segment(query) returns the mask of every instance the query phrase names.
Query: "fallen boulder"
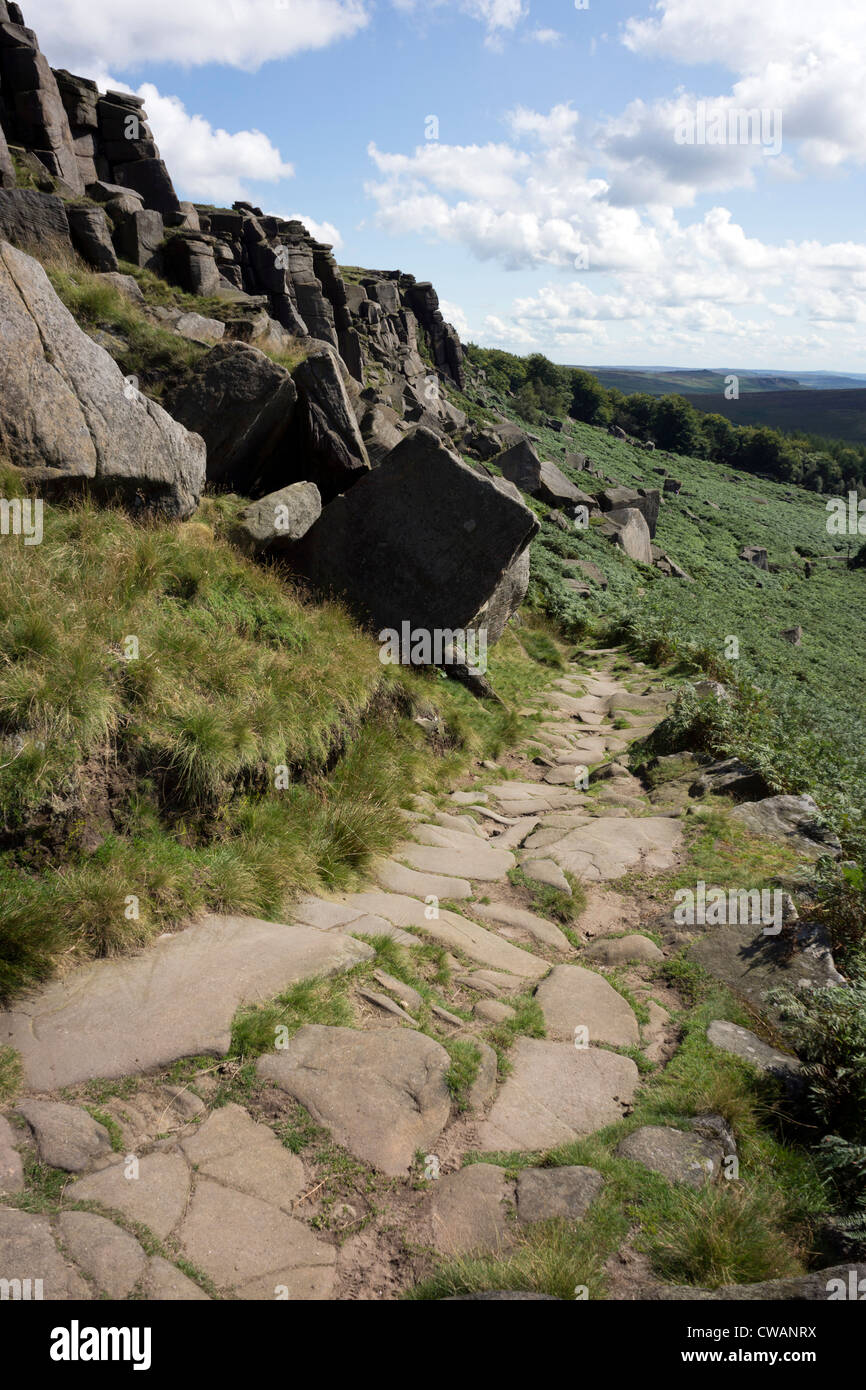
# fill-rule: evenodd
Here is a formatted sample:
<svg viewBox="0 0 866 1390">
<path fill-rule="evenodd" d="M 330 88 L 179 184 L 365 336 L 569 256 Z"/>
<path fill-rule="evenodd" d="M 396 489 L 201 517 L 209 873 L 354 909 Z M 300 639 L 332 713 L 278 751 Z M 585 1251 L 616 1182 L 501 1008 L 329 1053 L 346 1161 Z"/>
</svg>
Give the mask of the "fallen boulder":
<svg viewBox="0 0 866 1390">
<path fill-rule="evenodd" d="M 241 513 L 235 539 L 242 548 L 253 554 L 276 553 L 303 537 L 321 514 L 322 506 L 318 490 L 313 483 L 305 481 L 292 484 L 253 503 Z"/>
<path fill-rule="evenodd" d="M 332 501 L 292 554 L 292 564 L 321 590 L 343 593 L 355 609 L 377 627 L 401 633 L 405 624 L 430 634 L 485 628 L 489 645 L 498 640 L 507 620 L 523 596 L 528 570 L 523 555 L 539 524 L 511 484 L 501 479 L 483 478 L 441 443 L 433 433 L 420 426 L 405 438 L 378 467 L 362 476 L 348 492 Z"/>
<path fill-rule="evenodd" d="M 115 495 L 137 507 L 151 507 L 173 517 L 186 518 L 195 509 L 205 480 L 205 444 L 197 434 L 191 433 L 126 380 L 109 354 L 82 331 L 54 291 L 41 265 L 33 258 L 0 241 L 0 378 L 0 444 L 15 467 L 23 469 L 45 489 L 67 491 L 70 484 L 86 482 L 101 493 Z"/>
<path fill-rule="evenodd" d="M 300 444 L 306 456 L 305 469 L 311 479 L 316 482 L 324 498 L 330 500 L 370 470 L 370 461 L 347 392 L 336 354 L 326 349 L 309 354 L 293 374 L 299 397 L 296 424 Z"/>
<path fill-rule="evenodd" d="M 825 854 L 838 859 L 843 851 L 836 835 L 822 824 L 819 808 L 811 796 L 804 794 L 799 796 L 775 796 L 744 803 L 733 811 L 732 815 L 754 833 L 787 844 L 798 853 L 810 859 L 816 859 Z"/>
<path fill-rule="evenodd" d="M 526 439 L 514 444 L 494 460 L 504 476 L 521 490 L 553 506 L 582 504 L 590 508 L 594 505 L 594 500 L 571 483 L 554 463 L 540 460 Z"/>
<path fill-rule="evenodd" d="M 648 565 L 652 564 L 652 546 L 650 530 L 641 511 L 635 508 L 626 508 L 619 511 L 611 511 L 607 513 L 600 529 L 616 545 L 623 550 L 630 559 Z"/>
</svg>

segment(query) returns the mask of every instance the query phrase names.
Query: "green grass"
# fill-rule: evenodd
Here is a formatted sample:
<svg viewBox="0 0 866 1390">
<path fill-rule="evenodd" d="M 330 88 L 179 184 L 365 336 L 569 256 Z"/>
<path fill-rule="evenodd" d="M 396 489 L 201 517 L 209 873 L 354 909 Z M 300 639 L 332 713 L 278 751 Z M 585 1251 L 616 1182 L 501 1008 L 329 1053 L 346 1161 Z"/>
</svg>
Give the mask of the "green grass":
<svg viewBox="0 0 866 1390">
<path fill-rule="evenodd" d="M 399 809 L 413 791 L 448 785 L 474 757 L 492 757 L 516 735 L 519 724 L 510 706 L 492 706 L 430 673 L 381 665 L 376 644 L 335 604 L 308 602 L 274 571 L 252 564 L 227 542 L 240 500 L 226 497 L 205 502 L 193 522 L 137 525 L 121 512 L 83 502 L 68 509 L 47 507 L 42 545 L 0 549 L 0 801 L 5 848 L 0 853 L 0 995 L 6 996 L 51 974 L 57 961 L 112 954 L 138 946 L 201 910 L 238 911 L 278 919 L 299 892 L 356 887 L 373 855 L 385 853 L 406 830 Z M 543 684 L 544 671 L 509 634 L 491 654 L 491 679 L 505 691 Z M 446 734 L 430 742 L 411 716 L 416 708 L 438 708 Z M 138 639 L 138 659 L 124 658 L 129 636 Z M 17 484 L 11 472 L 3 480 L 7 497 Z"/>
</svg>

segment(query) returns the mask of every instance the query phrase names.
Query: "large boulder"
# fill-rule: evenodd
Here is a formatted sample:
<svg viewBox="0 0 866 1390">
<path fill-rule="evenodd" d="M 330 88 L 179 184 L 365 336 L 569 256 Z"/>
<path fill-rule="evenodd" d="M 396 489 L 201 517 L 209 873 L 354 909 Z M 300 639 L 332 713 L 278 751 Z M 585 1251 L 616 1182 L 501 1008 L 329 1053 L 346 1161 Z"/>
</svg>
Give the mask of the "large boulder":
<svg viewBox="0 0 866 1390">
<path fill-rule="evenodd" d="M 292 561 L 318 588 L 344 593 L 358 612 L 380 629 L 401 630 L 404 622 L 428 632 L 486 627 L 488 644 L 498 640 L 522 589 L 525 573 L 523 553 L 538 529 L 537 520 L 507 481 L 482 477 L 421 426 L 405 438 L 379 466 L 361 478 L 347 493 L 332 501 L 298 547 Z"/>
<path fill-rule="evenodd" d="M 625 552 L 630 559 L 646 564 L 652 564 L 652 545 L 650 531 L 645 518 L 640 510 L 630 507 L 606 513 L 601 529 L 603 533 Z"/>
<path fill-rule="evenodd" d="M 119 216 L 114 235 L 114 243 L 119 257 L 137 266 L 159 272 L 162 267 L 162 245 L 166 233 L 161 215 L 158 211 L 141 208 Z"/>
<path fill-rule="evenodd" d="M 167 410 L 186 427 L 202 435 L 207 445 L 208 481 L 222 483 L 251 496 L 264 489 L 264 477 L 282 469 L 282 483 L 291 480 L 287 437 L 296 400 L 296 388 L 289 372 L 252 346 L 234 340 L 219 343 L 200 360 L 190 378 L 166 397 Z"/>
<path fill-rule="evenodd" d="M 789 795 L 770 796 L 758 801 L 745 802 L 734 810 L 732 815 L 754 833 L 785 844 L 807 859 L 814 860 L 825 855 L 840 858 L 842 847 L 837 837 L 823 822 L 819 808 L 811 796 L 804 794 L 799 796 Z"/>
<path fill-rule="evenodd" d="M 40 263 L 5 242 L 0 242 L 0 445 L 14 466 L 24 469 L 45 488 L 64 490 L 75 480 L 138 506 L 154 507 L 170 517 L 188 517 L 197 504 L 205 478 L 205 446 L 202 439 L 188 431 L 126 381 L 108 353 L 83 332 L 56 295 Z"/>
<path fill-rule="evenodd" d="M 554 507 L 582 504 L 592 508 L 594 500 L 571 483 L 554 463 L 540 460 L 528 440 L 523 439 L 516 442 L 494 460 L 504 476 L 522 490 Z"/>
<path fill-rule="evenodd" d="M 306 473 L 317 484 L 324 499 L 329 500 L 369 471 L 370 460 L 349 399 L 339 357 L 325 347 L 310 353 L 294 372 L 299 399 L 296 422 L 298 429 L 299 443 L 307 458 Z"/>
<path fill-rule="evenodd" d="M 615 485 L 599 491 L 597 502 L 602 511 L 616 515 L 627 509 L 635 509 L 641 512 L 648 526 L 650 537 L 654 537 L 660 505 L 660 494 L 658 489 L 636 489 L 625 486 Z"/>
</svg>

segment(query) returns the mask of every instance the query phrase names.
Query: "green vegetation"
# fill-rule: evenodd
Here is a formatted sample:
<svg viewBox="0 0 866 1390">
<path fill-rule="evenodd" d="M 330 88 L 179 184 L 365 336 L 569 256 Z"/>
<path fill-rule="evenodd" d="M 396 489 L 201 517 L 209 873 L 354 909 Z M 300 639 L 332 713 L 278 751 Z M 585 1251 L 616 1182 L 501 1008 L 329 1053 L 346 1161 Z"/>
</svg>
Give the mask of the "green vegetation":
<svg viewBox="0 0 866 1390">
<path fill-rule="evenodd" d="M 531 425 L 543 424 L 545 414 L 559 416 L 569 413 L 576 420 L 596 426 L 617 425 L 639 440 L 650 440 L 660 449 L 700 458 L 821 491 L 844 492 L 859 485 L 866 494 L 866 443 L 862 435 L 862 392 L 771 392 L 771 417 L 781 425 L 793 425 L 794 432 L 782 433 L 768 424 L 767 404 L 758 407 L 753 400 L 720 403 L 718 412 L 708 413 L 680 394 L 654 395 L 645 390 L 626 395 L 615 387 L 606 388 L 592 373 L 578 368 L 556 366 L 538 353 L 522 359 L 506 352 L 467 345 L 467 359 L 485 374 L 486 381 Z M 824 410 L 817 418 L 831 426 L 840 415 L 846 432 L 841 439 L 820 437 L 813 425 L 823 399 Z M 743 422 L 735 425 L 728 416 Z"/>
<path fill-rule="evenodd" d="M 134 948 L 200 910 L 239 911 L 277 919 L 298 892 L 355 886 L 372 856 L 387 851 L 405 828 L 399 810 L 411 792 L 457 776 L 470 756 L 492 757 L 514 734 L 517 722 L 509 708 L 478 703 L 466 690 L 431 674 L 381 665 L 376 645 L 336 605 L 307 603 L 278 573 L 247 561 L 226 541 L 241 501 L 227 497 L 204 503 L 195 521 L 178 525 L 137 525 L 121 512 L 83 503 L 68 509 L 46 507 L 44 544 L 0 553 L 0 785 L 4 847 L 0 855 L 0 995 L 6 996 L 51 974 L 59 958 L 98 956 Z M 510 636 L 492 653 L 491 676 L 502 692 L 538 687 L 546 671 Z M 410 716 L 421 707 L 440 711 L 442 732 L 429 740 Z M 3 478 L 5 496 L 13 495 L 16 478 Z"/>
</svg>

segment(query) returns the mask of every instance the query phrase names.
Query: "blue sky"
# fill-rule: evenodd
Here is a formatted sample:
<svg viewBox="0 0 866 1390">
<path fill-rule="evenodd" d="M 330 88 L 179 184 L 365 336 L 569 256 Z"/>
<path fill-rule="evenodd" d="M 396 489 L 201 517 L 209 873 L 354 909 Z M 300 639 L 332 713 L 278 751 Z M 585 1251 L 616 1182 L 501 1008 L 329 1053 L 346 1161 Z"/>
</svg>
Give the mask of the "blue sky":
<svg viewBox="0 0 866 1390">
<path fill-rule="evenodd" d="M 442 0 L 151 0 L 136 13 L 113 0 L 30 0 L 23 8 L 52 64 L 142 92 L 154 130 L 181 197 L 223 203 L 244 196 L 271 212 L 302 216 L 345 263 L 406 270 L 432 280 L 462 337 L 520 352 L 539 350 L 562 362 L 866 370 L 866 279 L 862 179 L 866 145 L 866 7 L 843 0 L 659 0 L 588 0 Z M 686 143 L 683 131 L 700 108 L 726 135 L 715 143 Z M 736 140 L 737 114 L 745 112 L 756 142 Z M 753 114 L 764 112 L 764 150 Z"/>
</svg>

